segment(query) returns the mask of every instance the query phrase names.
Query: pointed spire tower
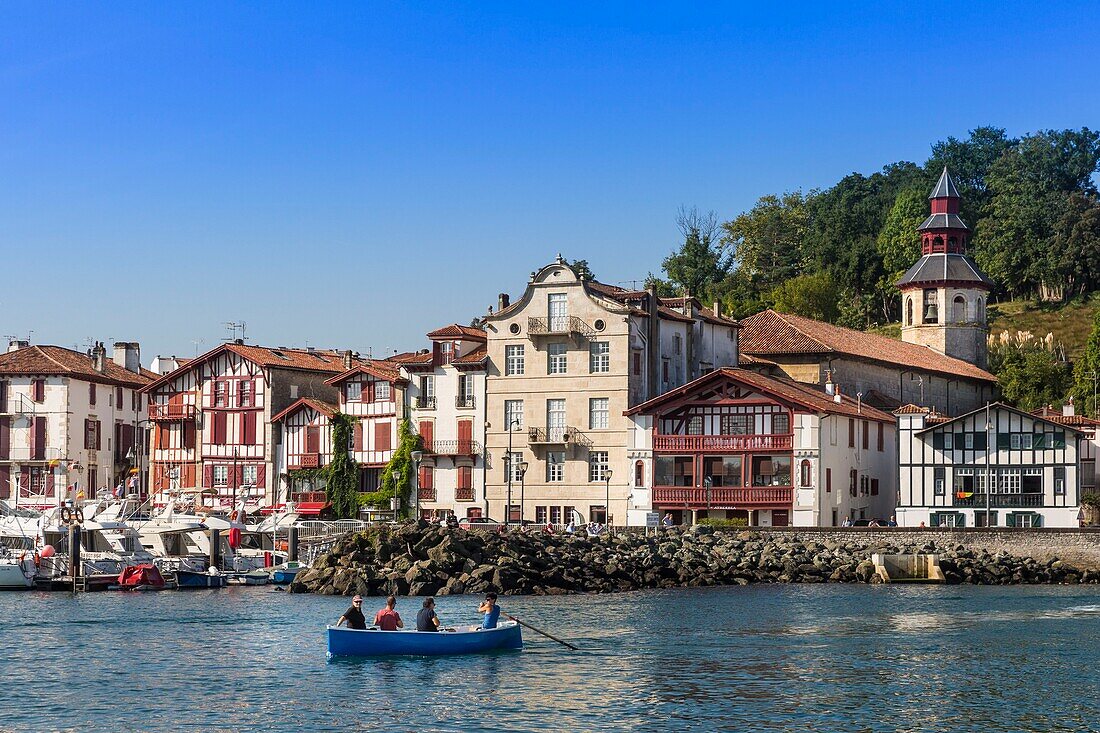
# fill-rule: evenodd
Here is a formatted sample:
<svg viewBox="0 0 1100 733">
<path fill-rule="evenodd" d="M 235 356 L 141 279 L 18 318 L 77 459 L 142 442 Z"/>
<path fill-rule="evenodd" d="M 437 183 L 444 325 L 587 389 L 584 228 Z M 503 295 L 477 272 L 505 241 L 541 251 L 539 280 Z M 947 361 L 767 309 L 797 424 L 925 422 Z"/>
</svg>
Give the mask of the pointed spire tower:
<svg viewBox="0 0 1100 733">
<path fill-rule="evenodd" d="M 902 294 L 902 341 L 928 346 L 942 353 L 974 364 L 984 369 L 988 367 L 986 300 L 993 283 L 966 253 L 970 230 L 959 214 L 960 194 L 946 166 L 930 196 L 931 214 L 918 229 L 921 235 L 922 257 L 896 283 Z"/>
</svg>

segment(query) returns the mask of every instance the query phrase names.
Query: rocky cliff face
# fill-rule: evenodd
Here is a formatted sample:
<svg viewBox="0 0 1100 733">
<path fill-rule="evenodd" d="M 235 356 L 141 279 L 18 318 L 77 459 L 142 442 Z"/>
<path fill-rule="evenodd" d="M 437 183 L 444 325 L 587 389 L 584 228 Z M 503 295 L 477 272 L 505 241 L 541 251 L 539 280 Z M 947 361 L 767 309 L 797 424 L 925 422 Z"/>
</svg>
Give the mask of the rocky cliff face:
<svg viewBox="0 0 1100 733">
<path fill-rule="evenodd" d="M 1100 572 L 1080 569 L 1055 558 L 1043 561 L 1001 553 L 993 554 L 958 544 L 937 546 L 934 542 L 895 544 L 878 539 L 870 542 L 767 536 L 751 532 L 716 531 L 705 527 L 663 530 L 657 535 L 626 534 L 596 538 L 548 534 L 534 531 L 508 533 L 441 529 L 422 522 L 398 527 L 382 527 L 344 537 L 292 582 L 291 592 L 345 595 L 444 595 L 494 591 L 504 594 L 555 594 L 628 591 L 637 589 L 767 583 L 879 582 L 870 559 L 872 553 L 938 553 L 948 584 L 1100 583 Z"/>
</svg>

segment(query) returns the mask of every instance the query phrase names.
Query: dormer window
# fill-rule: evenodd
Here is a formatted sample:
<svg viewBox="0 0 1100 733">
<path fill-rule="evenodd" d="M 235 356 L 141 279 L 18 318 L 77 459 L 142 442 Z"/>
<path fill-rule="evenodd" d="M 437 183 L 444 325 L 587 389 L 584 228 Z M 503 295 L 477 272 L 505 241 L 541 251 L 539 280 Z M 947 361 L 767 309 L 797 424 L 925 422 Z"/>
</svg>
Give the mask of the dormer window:
<svg viewBox="0 0 1100 733">
<path fill-rule="evenodd" d="M 445 365 L 450 364 L 455 357 L 456 353 L 455 342 L 447 341 L 440 344 L 441 363 Z"/>
</svg>

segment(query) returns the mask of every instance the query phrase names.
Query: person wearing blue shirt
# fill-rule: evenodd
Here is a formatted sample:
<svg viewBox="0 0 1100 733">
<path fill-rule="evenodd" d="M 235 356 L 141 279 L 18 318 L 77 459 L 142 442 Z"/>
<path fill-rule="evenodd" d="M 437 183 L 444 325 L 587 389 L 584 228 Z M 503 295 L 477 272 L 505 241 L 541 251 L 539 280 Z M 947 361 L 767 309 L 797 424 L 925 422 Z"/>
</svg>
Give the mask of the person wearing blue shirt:
<svg viewBox="0 0 1100 733">
<path fill-rule="evenodd" d="M 500 608 L 496 604 L 497 598 L 497 594 L 493 592 L 489 592 L 486 596 L 485 600 L 479 607 L 478 611 L 485 614 L 482 626 L 483 629 L 492 629 L 497 627 L 500 614 Z"/>
</svg>

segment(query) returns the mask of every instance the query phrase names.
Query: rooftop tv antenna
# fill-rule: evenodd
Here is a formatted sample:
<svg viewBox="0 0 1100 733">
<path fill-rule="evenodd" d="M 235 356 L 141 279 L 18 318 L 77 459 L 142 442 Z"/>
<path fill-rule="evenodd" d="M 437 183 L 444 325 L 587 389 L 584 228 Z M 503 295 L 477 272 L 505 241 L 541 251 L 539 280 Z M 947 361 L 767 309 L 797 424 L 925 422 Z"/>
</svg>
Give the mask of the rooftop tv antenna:
<svg viewBox="0 0 1100 733">
<path fill-rule="evenodd" d="M 229 332 L 229 337 L 226 341 L 234 341 L 239 339 L 243 342 L 245 340 L 246 324 L 243 320 L 239 322 L 225 322 L 224 325 Z M 238 336 L 238 331 L 240 335 Z"/>
</svg>

